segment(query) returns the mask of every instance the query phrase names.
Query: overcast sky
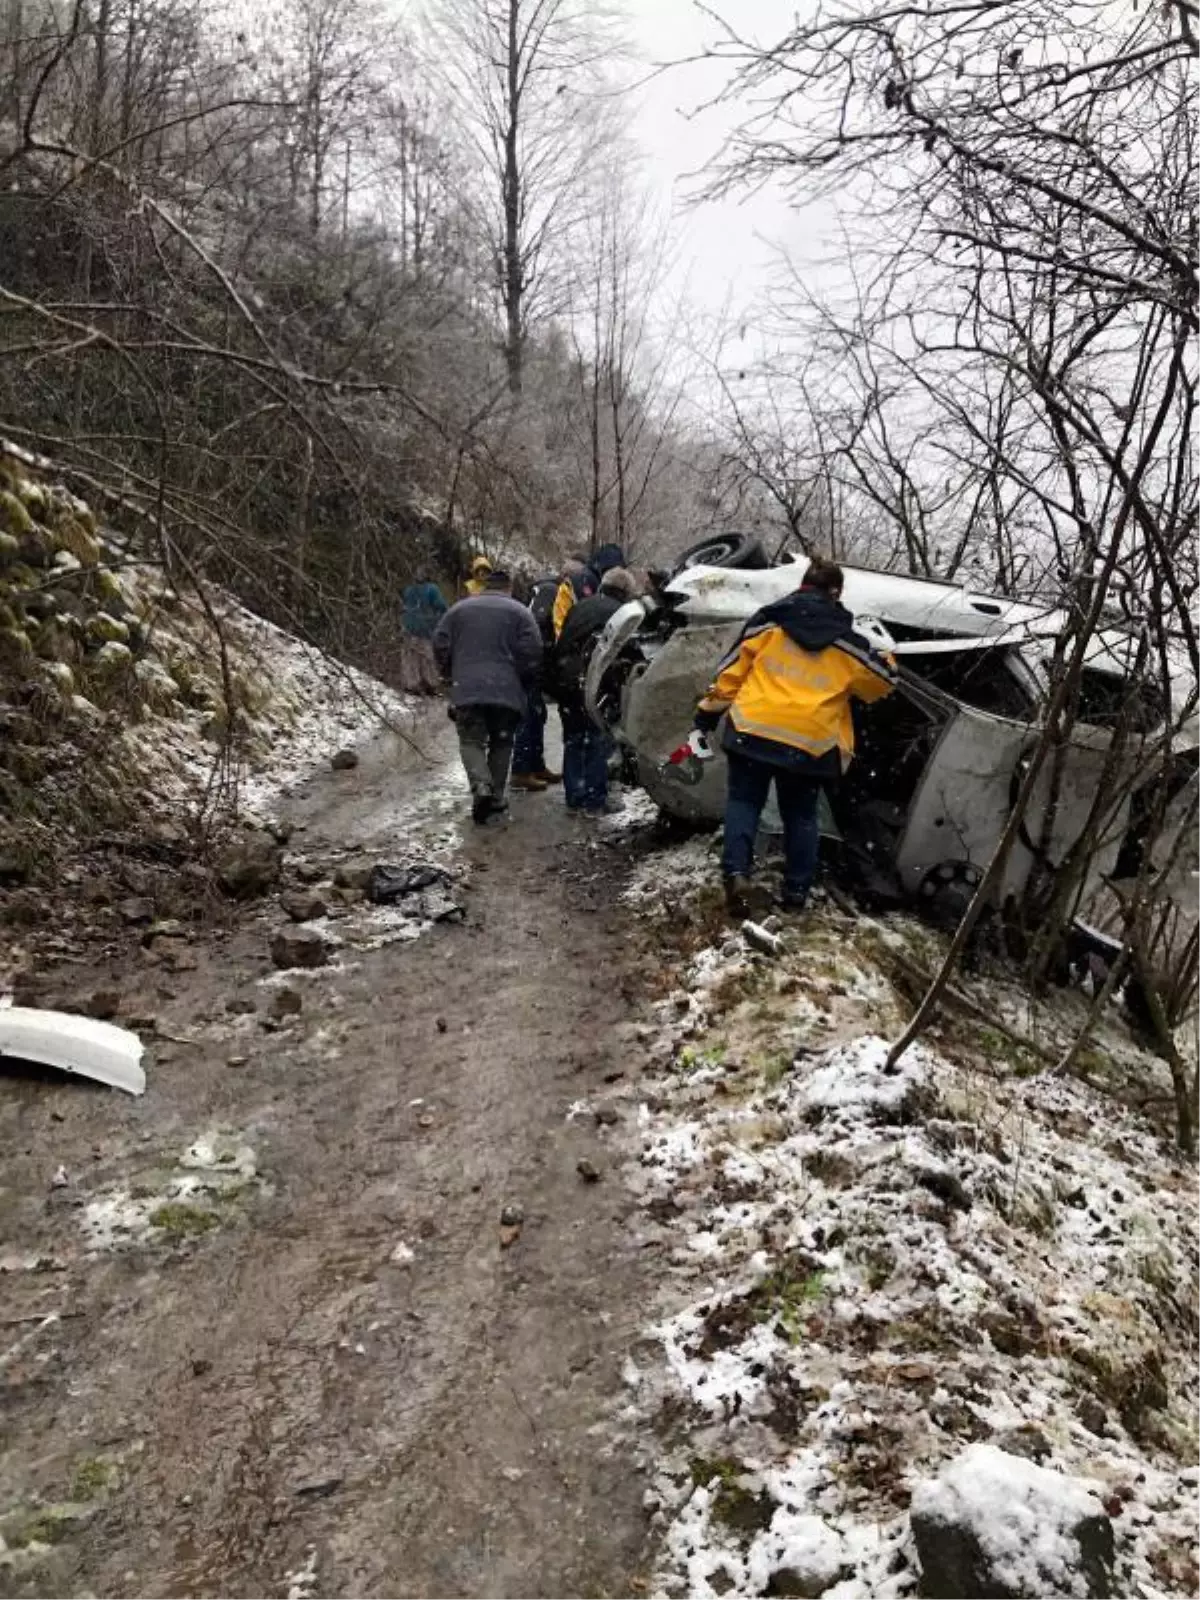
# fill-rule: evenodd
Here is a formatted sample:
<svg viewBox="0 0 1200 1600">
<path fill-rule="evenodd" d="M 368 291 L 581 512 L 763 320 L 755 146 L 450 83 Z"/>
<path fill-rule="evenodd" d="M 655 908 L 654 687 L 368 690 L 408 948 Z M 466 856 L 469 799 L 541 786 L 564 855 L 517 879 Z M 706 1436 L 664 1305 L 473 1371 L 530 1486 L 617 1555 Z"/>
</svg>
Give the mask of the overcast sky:
<svg viewBox="0 0 1200 1600">
<path fill-rule="evenodd" d="M 691 175 L 711 159 L 738 118 L 734 107 L 696 110 L 720 91 L 731 75 L 728 63 L 705 61 L 673 67 L 638 90 L 638 110 L 630 131 L 645 157 L 647 178 L 664 204 L 674 205 L 679 255 L 671 292 L 677 293 L 686 276 L 689 299 L 700 309 L 715 313 L 729 300 L 735 317 L 761 289 L 769 271 L 772 240 L 805 257 L 823 255 L 833 243 L 832 212 L 826 205 L 799 211 L 775 190 L 688 207 L 686 202 L 697 190 L 698 180 Z M 636 49 L 647 64 L 678 61 L 701 53 L 718 36 L 718 27 L 690 0 L 624 0 Z M 784 34 L 796 15 L 796 0 L 713 0 L 712 9 L 735 20 L 740 36 L 772 41 Z"/>
</svg>

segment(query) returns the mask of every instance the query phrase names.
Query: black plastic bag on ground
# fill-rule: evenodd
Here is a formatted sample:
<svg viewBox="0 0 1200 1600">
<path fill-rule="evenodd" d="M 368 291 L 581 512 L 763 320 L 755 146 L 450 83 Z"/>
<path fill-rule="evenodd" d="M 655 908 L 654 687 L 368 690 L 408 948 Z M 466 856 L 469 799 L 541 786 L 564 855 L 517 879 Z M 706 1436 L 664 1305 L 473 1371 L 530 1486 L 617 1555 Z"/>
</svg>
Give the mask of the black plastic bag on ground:
<svg viewBox="0 0 1200 1600">
<path fill-rule="evenodd" d="M 448 886 L 450 881 L 448 873 L 444 869 L 427 864 L 404 866 L 380 863 L 373 867 L 365 890 L 367 899 L 376 904 L 386 905 L 434 886 Z"/>
</svg>

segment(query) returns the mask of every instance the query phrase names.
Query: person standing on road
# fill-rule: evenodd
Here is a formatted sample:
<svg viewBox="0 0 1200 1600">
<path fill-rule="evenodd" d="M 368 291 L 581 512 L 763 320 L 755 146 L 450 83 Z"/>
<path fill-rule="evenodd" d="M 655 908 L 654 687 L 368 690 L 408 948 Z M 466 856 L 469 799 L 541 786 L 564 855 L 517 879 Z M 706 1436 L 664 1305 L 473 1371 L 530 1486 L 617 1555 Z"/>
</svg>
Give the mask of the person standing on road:
<svg viewBox="0 0 1200 1600">
<path fill-rule="evenodd" d="M 565 798 L 568 811 L 593 819 L 619 808 L 608 798 L 608 763 L 613 747 L 611 737 L 594 724 L 586 708 L 583 689 L 588 665 L 596 640 L 611 616 L 633 597 L 637 586 L 631 574 L 619 566 L 606 571 L 597 594 L 572 606 L 554 652 L 554 676 L 563 725 Z"/>
<path fill-rule="evenodd" d="M 547 787 L 562 782 L 562 774 L 548 769 L 545 754 L 545 729 L 548 717 L 547 698 L 554 698 L 554 687 L 550 679 L 550 663 L 554 647 L 553 610 L 562 578 L 549 575 L 531 583 L 528 607 L 538 628 L 546 653 L 541 682 L 529 692 L 527 712 L 517 731 L 514 748 L 512 787 L 531 792 L 543 792 Z"/>
<path fill-rule="evenodd" d="M 504 813 L 515 732 L 526 711 L 528 694 L 537 684 L 543 656 L 542 640 L 531 613 L 512 598 L 510 577 L 504 571 L 492 571 L 482 594 L 457 602 L 440 621 L 433 638 L 433 651 L 441 674 L 450 684 L 451 714 L 456 723 L 462 761 L 471 787 L 473 820 L 481 825 Z"/>
<path fill-rule="evenodd" d="M 567 560 L 557 586 L 551 616 L 552 637 L 557 640 L 568 615 L 578 601 L 591 597 L 598 591 L 599 578 L 589 565 L 586 555 L 577 552 Z"/>
<path fill-rule="evenodd" d="M 476 597 L 484 592 L 493 569 L 490 561 L 484 555 L 476 555 L 471 563 L 470 575 L 464 584 L 464 596 L 469 597 Z"/>
<path fill-rule="evenodd" d="M 405 631 L 410 637 L 418 639 L 430 639 L 440 618 L 447 611 L 447 603 L 438 585 L 429 578 L 425 576 L 406 586 L 403 591 L 403 624 Z"/>
<path fill-rule="evenodd" d="M 721 664 L 716 679 L 697 709 L 694 727 L 705 737 L 726 717 L 722 745 L 728 760 L 728 787 L 722 861 L 727 905 L 731 915 L 745 917 L 755 840 L 773 780 L 784 827 L 785 880 L 781 904 L 788 910 L 804 909 L 815 876 L 819 844 L 817 812 L 822 785 L 837 782 L 855 751 L 851 701 L 874 702 L 891 693 L 898 678 L 894 658 L 878 653 L 854 628 L 854 617 L 841 603 L 843 573 L 836 564 L 813 558 L 797 591 L 755 613 Z"/>
<path fill-rule="evenodd" d="M 615 544 L 601 545 L 591 557 L 580 554 L 571 557 L 566 566 L 556 597 L 553 612 L 553 628 L 556 641 L 561 635 L 568 615 L 577 602 L 595 595 L 605 574 L 611 570 L 625 567 L 625 559 L 621 548 Z"/>
</svg>

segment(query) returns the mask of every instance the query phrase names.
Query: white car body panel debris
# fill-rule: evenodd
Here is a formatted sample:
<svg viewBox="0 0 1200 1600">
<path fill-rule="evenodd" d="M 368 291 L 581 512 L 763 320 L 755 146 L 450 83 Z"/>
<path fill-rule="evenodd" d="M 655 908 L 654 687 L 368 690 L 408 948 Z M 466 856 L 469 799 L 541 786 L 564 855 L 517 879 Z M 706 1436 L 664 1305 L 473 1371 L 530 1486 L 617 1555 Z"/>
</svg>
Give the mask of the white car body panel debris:
<svg viewBox="0 0 1200 1600">
<path fill-rule="evenodd" d="M 144 1047 L 136 1034 L 114 1024 L 64 1012 L 12 1006 L 0 1011 L 0 1058 L 10 1058 L 51 1066 L 73 1075 L 88 1078 L 138 1097 L 145 1092 L 145 1074 L 141 1062 Z"/>
</svg>

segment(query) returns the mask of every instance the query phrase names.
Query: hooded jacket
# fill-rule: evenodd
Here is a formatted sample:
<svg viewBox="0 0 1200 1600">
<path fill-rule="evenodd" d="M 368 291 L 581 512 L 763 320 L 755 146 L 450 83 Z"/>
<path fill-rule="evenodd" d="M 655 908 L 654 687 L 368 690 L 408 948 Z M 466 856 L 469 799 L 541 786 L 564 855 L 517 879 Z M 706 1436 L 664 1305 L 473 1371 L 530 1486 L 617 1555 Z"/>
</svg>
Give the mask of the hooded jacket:
<svg viewBox="0 0 1200 1600">
<path fill-rule="evenodd" d="M 536 685 L 543 655 L 543 643 L 531 612 L 508 596 L 498 592 L 489 592 L 458 602 L 441 619 L 435 631 L 432 644 L 435 660 L 444 678 L 450 681 L 452 703 L 456 708 L 476 705 L 499 706 L 524 716 L 527 706 L 527 691 Z"/>
<path fill-rule="evenodd" d="M 577 601 L 593 596 L 598 592 L 603 577 L 608 571 L 624 566 L 624 555 L 619 545 L 607 544 L 599 547 L 581 572 L 562 579 L 556 598 L 553 613 L 554 638 L 560 638 L 568 616 Z"/>
<path fill-rule="evenodd" d="M 719 667 L 716 678 L 697 709 L 696 727 L 710 732 L 728 712 L 722 743 L 726 751 L 823 778 L 840 776 L 852 758 L 855 745 L 851 701 L 871 702 L 890 694 L 898 679 L 894 659 L 876 652 L 854 629 L 852 615 L 842 604 L 821 591 L 803 588 L 755 614 Z"/>
</svg>

